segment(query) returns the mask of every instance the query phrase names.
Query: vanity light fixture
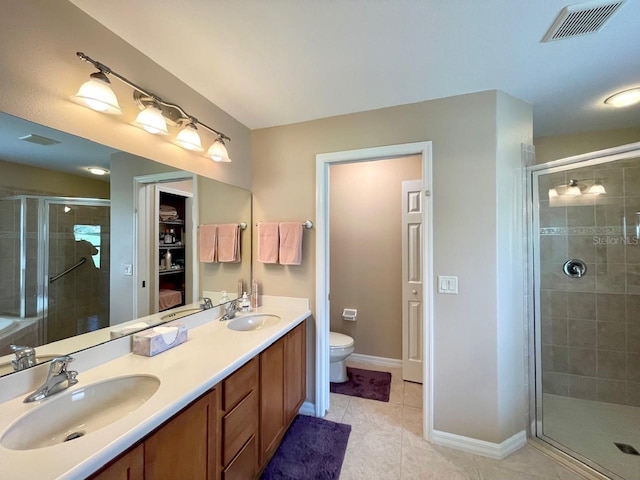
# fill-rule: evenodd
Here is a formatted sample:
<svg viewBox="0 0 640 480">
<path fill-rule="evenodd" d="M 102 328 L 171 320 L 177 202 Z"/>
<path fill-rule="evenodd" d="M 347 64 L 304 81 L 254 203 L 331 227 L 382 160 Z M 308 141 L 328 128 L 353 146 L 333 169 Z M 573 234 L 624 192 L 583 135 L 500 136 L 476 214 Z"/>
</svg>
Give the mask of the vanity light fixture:
<svg viewBox="0 0 640 480">
<path fill-rule="evenodd" d="M 163 135 L 167 135 L 169 133 L 166 122 L 162 114 L 162 110 L 157 105 L 151 104 L 146 106 L 138 115 L 136 119 L 133 123 L 137 126 L 152 134 Z"/>
<path fill-rule="evenodd" d="M 605 99 L 604 103 L 619 108 L 630 106 L 635 104 L 640 103 L 640 87 L 637 87 L 619 92 Z"/>
<path fill-rule="evenodd" d="M 225 143 L 232 140 L 223 133 L 203 123 L 188 113 L 181 106 L 166 101 L 154 94 L 144 89 L 111 69 L 107 66 L 89 57 L 81 52 L 76 52 L 78 58 L 93 65 L 99 71 L 90 75 L 90 79 L 81 86 L 77 94 L 71 97 L 74 102 L 100 112 L 111 114 L 122 114 L 121 110 L 116 97 L 110 85 L 108 76 L 112 76 L 133 89 L 133 99 L 141 110 L 133 124 L 151 133 L 158 135 L 169 135 L 167 123 L 172 126 L 180 125 L 181 129 L 173 141 L 174 144 L 191 151 L 200 152 L 204 151 L 198 131 L 198 127 L 213 133 L 216 137 L 205 156 L 217 162 L 231 162 Z"/>
<path fill-rule="evenodd" d="M 217 162 L 223 162 L 227 163 L 232 161 L 229 158 L 227 150 L 222 137 L 218 137 L 211 146 L 208 150 L 206 156 Z"/>
<path fill-rule="evenodd" d="M 556 189 L 557 188 L 550 188 L 548 192 L 548 198 L 550 199 L 559 197 L 559 195 Z"/>
<path fill-rule="evenodd" d="M 101 71 L 90 74 L 90 79 L 81 86 L 76 95 L 72 96 L 71 100 L 81 105 L 86 106 L 92 109 L 103 113 L 120 115 L 122 111 L 118 103 L 117 98 L 110 86 L 110 82 L 106 75 Z"/>
<path fill-rule="evenodd" d="M 200 137 L 194 124 L 190 122 L 180 131 L 176 137 L 173 142 L 174 143 L 188 150 L 200 152 L 203 152 L 204 150 L 202 146 Z"/>
<path fill-rule="evenodd" d="M 565 193 L 565 195 L 570 196 L 578 196 L 582 194 L 581 190 L 578 184 L 577 180 L 570 180 L 569 184 Z"/>
<path fill-rule="evenodd" d="M 588 193 L 593 195 L 597 195 L 606 194 L 606 190 L 604 186 L 599 181 L 595 181 L 593 185 L 588 189 Z"/>
</svg>

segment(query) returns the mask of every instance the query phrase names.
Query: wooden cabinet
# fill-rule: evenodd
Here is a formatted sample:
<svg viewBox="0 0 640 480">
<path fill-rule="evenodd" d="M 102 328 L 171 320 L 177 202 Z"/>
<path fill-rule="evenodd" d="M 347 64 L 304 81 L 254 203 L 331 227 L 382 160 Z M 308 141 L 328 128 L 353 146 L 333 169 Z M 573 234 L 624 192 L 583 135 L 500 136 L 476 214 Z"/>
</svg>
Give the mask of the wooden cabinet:
<svg viewBox="0 0 640 480">
<path fill-rule="evenodd" d="M 99 472 L 91 477 L 94 480 L 144 480 L 144 446 L 140 444 L 119 457 L 119 458 L 109 464 Z"/>
<path fill-rule="evenodd" d="M 285 418 L 288 426 L 294 419 L 306 398 L 306 322 L 303 322 L 285 336 Z"/>
<path fill-rule="evenodd" d="M 144 442 L 144 463 L 145 479 L 152 480 L 187 478 L 191 480 L 211 480 L 215 479 L 216 436 L 217 390 L 214 389 L 167 422 Z"/>
<path fill-rule="evenodd" d="M 141 443 L 123 454 L 90 478 L 94 480 L 171 480 L 178 479 L 201 480 L 248 480 L 257 477 L 276 451 L 286 430 L 297 413 L 306 396 L 306 332 L 304 322 L 225 379 L 221 383 L 187 407 L 153 432 Z"/>
<path fill-rule="evenodd" d="M 306 396 L 306 341 L 304 321 L 266 350 L 260 354 L 260 392 L 261 396 L 260 405 L 260 463 L 263 468 L 276 451 L 286 430 L 297 414 Z"/>
<path fill-rule="evenodd" d="M 261 395 L 260 404 L 260 461 L 261 465 L 265 464 L 275 452 L 279 441 L 284 433 L 286 426 L 284 407 L 285 393 L 284 395 L 285 338 L 282 338 L 260 354 L 260 391 Z"/>
<path fill-rule="evenodd" d="M 223 381 L 222 388 L 223 396 L 220 427 L 221 451 L 219 468 L 222 472 L 222 479 L 251 479 L 258 473 L 258 459 L 259 397 L 258 382 L 260 365 L 257 356 Z"/>
</svg>

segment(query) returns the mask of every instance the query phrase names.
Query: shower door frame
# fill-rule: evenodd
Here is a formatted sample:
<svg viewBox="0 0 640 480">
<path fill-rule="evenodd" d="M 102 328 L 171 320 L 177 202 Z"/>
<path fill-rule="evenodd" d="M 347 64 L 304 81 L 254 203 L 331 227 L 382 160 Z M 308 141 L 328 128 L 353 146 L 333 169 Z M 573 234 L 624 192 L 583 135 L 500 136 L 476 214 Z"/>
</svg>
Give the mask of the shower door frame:
<svg viewBox="0 0 640 480">
<path fill-rule="evenodd" d="M 540 265 L 539 218 L 538 211 L 539 205 L 538 176 L 572 169 L 597 165 L 640 156 L 640 142 L 635 143 L 564 158 L 546 163 L 527 167 L 527 261 L 528 323 L 527 328 L 529 356 L 528 354 L 529 424 L 529 437 L 543 448 L 552 447 L 559 458 L 567 463 L 578 461 L 587 466 L 594 478 L 609 479 L 597 469 L 601 467 L 589 459 L 548 437 L 544 436 L 542 421 L 542 369 L 541 352 L 542 348 L 540 320 Z"/>
</svg>

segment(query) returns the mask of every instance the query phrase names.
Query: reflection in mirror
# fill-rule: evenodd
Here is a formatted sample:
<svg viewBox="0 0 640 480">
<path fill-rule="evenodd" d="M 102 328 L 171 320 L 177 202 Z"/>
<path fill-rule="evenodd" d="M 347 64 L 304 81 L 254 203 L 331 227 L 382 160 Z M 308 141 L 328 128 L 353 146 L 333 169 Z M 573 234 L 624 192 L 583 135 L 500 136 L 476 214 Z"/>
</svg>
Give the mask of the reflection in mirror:
<svg viewBox="0 0 640 480">
<path fill-rule="evenodd" d="M 251 195 L 248 191 L 151 161 L 8 115 L 0 113 L 0 233 L 4 274 L 0 282 L 0 375 L 11 373 L 17 368 L 49 360 L 54 356 L 71 353 L 147 327 L 201 311 L 200 297 L 208 296 L 215 306 L 225 289 L 233 299 L 241 279 L 247 287 L 251 280 Z M 188 224 L 179 225 L 183 253 L 175 252 L 171 267 L 177 271 L 181 268 L 185 274 L 172 282 L 163 282 L 161 275 L 160 220 L 157 210 L 147 216 L 148 237 L 134 246 L 135 238 L 140 238 L 140 218 L 136 217 L 135 206 L 140 205 L 133 179 L 154 175 L 162 177 L 155 183 L 163 188 L 185 188 L 183 183 L 167 184 L 162 176 L 187 179 L 192 183 L 189 204 L 194 213 Z M 248 229 L 241 231 L 241 257 L 239 262 L 202 264 L 198 260 L 196 246 L 197 227 L 201 224 L 218 224 L 246 222 Z M 180 301 L 166 309 L 150 301 L 154 296 L 141 297 L 141 293 L 168 283 L 181 295 Z M 95 176 L 88 172 L 88 167 L 98 167 L 107 175 Z M 35 348 L 36 352 L 18 348 L 18 356 L 13 351 L 12 346 Z M 21 362 L 11 362 L 21 356 Z"/>
</svg>

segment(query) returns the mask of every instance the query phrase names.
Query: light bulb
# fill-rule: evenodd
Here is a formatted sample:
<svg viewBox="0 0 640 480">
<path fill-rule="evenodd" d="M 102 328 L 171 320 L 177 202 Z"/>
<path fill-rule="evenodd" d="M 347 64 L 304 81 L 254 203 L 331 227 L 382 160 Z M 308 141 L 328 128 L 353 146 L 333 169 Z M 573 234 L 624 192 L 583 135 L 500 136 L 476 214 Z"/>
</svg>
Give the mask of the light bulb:
<svg viewBox="0 0 640 480">
<path fill-rule="evenodd" d="M 190 123 L 180 131 L 176 137 L 173 142 L 174 143 L 188 150 L 200 152 L 204 151 L 202 146 L 200 137 L 194 124 Z"/>
<path fill-rule="evenodd" d="M 633 105 L 640 102 L 640 88 L 633 88 L 615 94 L 607 98 L 605 101 L 606 104 L 619 108 Z"/>
<path fill-rule="evenodd" d="M 166 135 L 169 133 L 167 127 L 166 122 L 163 116 L 160 108 L 152 104 L 146 106 L 145 109 L 140 112 L 134 122 L 134 125 L 139 126 L 149 133 L 153 134 Z"/>
<path fill-rule="evenodd" d="M 109 172 L 108 170 L 100 167 L 88 167 L 87 170 L 91 173 L 95 175 L 102 176 L 108 174 Z"/>
<path fill-rule="evenodd" d="M 229 159 L 228 152 L 224 143 L 222 139 L 218 137 L 210 147 L 207 152 L 206 156 L 217 162 L 231 162 L 231 159 Z"/>
<path fill-rule="evenodd" d="M 90 75 L 91 78 L 81 86 L 76 95 L 69 97 L 74 102 L 100 112 L 110 114 L 121 114 L 122 112 L 117 100 L 115 94 L 110 87 L 110 82 L 104 73 L 100 72 L 96 72 Z"/>
</svg>

